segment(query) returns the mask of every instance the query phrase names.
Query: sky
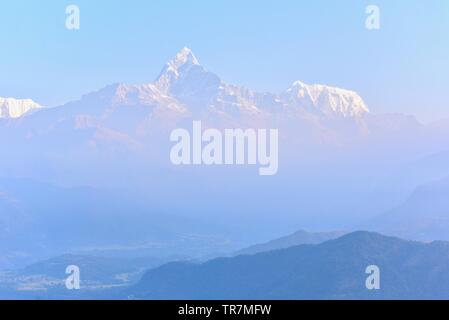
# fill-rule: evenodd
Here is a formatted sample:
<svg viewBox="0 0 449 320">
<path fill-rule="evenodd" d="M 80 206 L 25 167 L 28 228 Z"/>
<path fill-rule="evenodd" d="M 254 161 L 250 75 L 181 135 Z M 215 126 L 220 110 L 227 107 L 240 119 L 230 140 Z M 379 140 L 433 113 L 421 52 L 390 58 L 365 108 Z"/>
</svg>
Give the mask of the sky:
<svg viewBox="0 0 449 320">
<path fill-rule="evenodd" d="M 2 0 L 0 6 L 0 97 L 31 98 L 43 105 L 57 106 L 112 83 L 144 83 L 153 81 L 164 65 L 184 46 L 191 48 L 204 66 L 219 75 L 224 81 L 249 87 L 259 91 L 282 92 L 298 79 L 308 83 L 321 83 L 354 90 L 360 94 L 373 112 L 398 112 L 416 115 L 423 123 L 449 117 L 449 0 L 379 0 L 311 1 L 289 0 L 225 0 L 206 1 L 202 0 L 129 0 L 125 1 L 111 0 L 42 0 Z M 65 29 L 66 7 L 72 4 L 80 6 L 80 30 Z M 368 30 L 365 26 L 367 5 L 377 5 L 380 10 L 380 30 Z"/>
</svg>

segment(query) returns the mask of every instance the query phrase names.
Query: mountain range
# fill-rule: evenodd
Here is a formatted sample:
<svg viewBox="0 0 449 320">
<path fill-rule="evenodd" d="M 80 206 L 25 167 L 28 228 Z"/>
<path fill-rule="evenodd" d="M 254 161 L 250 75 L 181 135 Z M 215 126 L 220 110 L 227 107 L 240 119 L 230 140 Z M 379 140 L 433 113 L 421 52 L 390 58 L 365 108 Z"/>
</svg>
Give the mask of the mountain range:
<svg viewBox="0 0 449 320">
<path fill-rule="evenodd" d="M 318 145 L 332 149 L 351 146 L 355 143 L 372 146 L 379 138 L 383 144 L 399 139 L 413 139 L 422 134 L 423 126 L 411 116 L 398 114 L 379 114 L 370 112 L 362 97 L 354 91 L 320 84 L 309 85 L 297 80 L 282 93 L 259 92 L 240 86 L 226 83 L 217 75 L 204 68 L 190 49 L 184 47 L 163 69 L 153 82 L 134 85 L 117 83 L 84 95 L 81 99 L 53 108 L 43 108 L 30 100 L 1 99 L 2 117 L 22 119 L 14 122 L 0 121 L 0 132 L 9 134 L 14 139 L 1 139 L 2 143 L 9 144 L 14 150 L 26 143 L 27 149 L 18 151 L 23 154 L 31 150 L 36 153 L 55 156 L 65 152 L 75 152 L 74 156 L 89 157 L 94 151 L 101 154 L 127 152 L 138 153 L 141 159 L 144 155 L 154 160 L 156 141 L 165 148 L 167 131 L 187 125 L 193 120 L 202 120 L 206 127 L 229 128 L 256 128 L 260 127 L 280 128 L 281 139 L 292 146 L 284 153 L 289 155 L 299 148 L 314 148 Z M 37 143 L 43 148 L 42 152 L 33 148 Z M 36 161 L 42 157 L 35 155 Z M 58 159 L 61 165 L 64 159 Z"/>
<path fill-rule="evenodd" d="M 147 272 L 139 283 L 127 291 L 128 297 L 139 299 L 301 299 L 447 299 L 449 292 L 449 244 L 445 242 L 424 243 L 408 241 L 367 232 L 355 232 L 334 240 L 315 245 L 304 245 L 252 255 L 215 259 L 202 264 L 186 263 L 171 263 Z M 380 290 L 368 290 L 366 286 L 367 274 L 367 266 L 378 266 L 380 273 Z"/>
<path fill-rule="evenodd" d="M 361 97 L 354 91 L 323 85 L 309 85 L 299 81 L 294 82 L 290 88 L 279 94 L 256 92 L 244 87 L 225 83 L 216 75 L 203 67 L 190 49 L 184 47 L 164 68 L 154 82 L 139 85 L 115 84 L 86 95 L 80 100 L 58 107 L 41 111 L 37 116 L 26 120 L 26 126 L 46 119 L 46 126 L 53 125 L 52 131 L 56 131 L 55 121 L 69 124 L 78 129 L 92 129 L 96 132 L 100 131 L 111 138 L 124 142 L 142 137 L 153 126 L 161 123 L 170 126 L 187 117 L 199 118 L 221 127 L 228 125 L 240 125 L 253 126 L 282 124 L 288 120 L 292 120 L 297 124 L 303 122 L 313 126 L 325 127 L 330 125 L 324 120 L 352 118 L 360 130 L 367 130 L 371 122 L 378 123 L 379 119 L 369 118 L 370 111 Z M 18 117 L 27 114 L 28 110 L 42 108 L 30 100 L 3 100 L 3 114 Z M 405 117 L 396 121 L 410 121 Z M 48 130 L 41 130 L 41 134 Z"/>
<path fill-rule="evenodd" d="M 260 93 L 241 86 L 227 84 L 216 75 L 203 67 L 190 49 L 184 47 L 163 69 L 155 81 L 138 85 L 114 84 L 84 95 L 81 99 L 54 108 L 42 108 L 30 101 L 4 104 L 2 115 L 15 117 L 15 121 L 5 121 L 11 119 L 0 119 L 0 143 L 10 150 L 3 160 L 0 176 L 18 176 L 72 185 L 115 185 L 124 181 L 120 175 L 125 163 L 136 170 L 135 174 L 129 171 L 121 173 L 140 179 L 143 164 L 150 162 L 155 166 L 167 166 L 166 150 L 170 148 L 166 138 L 174 128 L 191 126 L 193 120 L 203 120 L 204 127 L 231 128 L 256 128 L 260 127 L 281 128 L 281 140 L 293 145 L 285 153 L 294 153 L 298 146 L 306 145 L 315 148 L 316 144 L 337 146 L 347 140 L 352 140 L 363 132 L 369 132 L 369 123 L 379 122 L 370 117 L 370 113 L 362 98 L 353 91 L 322 85 L 308 85 L 298 80 L 282 94 Z M 33 160 L 24 167 L 19 165 L 18 158 Z M 19 113 L 15 110 L 22 105 L 27 106 Z"/>
<path fill-rule="evenodd" d="M 70 255 L 65 255 L 31 265 L 15 273 L 0 273 L 0 297 L 51 299 L 201 299 L 209 300 L 224 299 L 264 300 L 269 299 L 338 299 L 447 299 L 449 292 L 449 243 L 440 241 L 428 243 L 404 240 L 371 232 L 357 231 L 322 243 L 295 245 L 280 249 L 273 249 L 255 254 L 246 254 L 224 258 L 217 258 L 203 262 L 184 261 L 172 262 L 161 265 L 163 260 L 148 258 L 128 259 Z M 64 290 L 65 267 L 70 264 L 80 265 L 82 272 L 82 289 L 76 292 Z M 380 289 L 370 291 L 365 284 L 371 274 L 366 270 L 373 266 L 378 268 Z"/>
<path fill-rule="evenodd" d="M 176 261 L 206 261 L 216 257 L 205 257 L 193 259 L 187 256 L 167 256 L 163 257 L 148 250 L 146 252 L 154 256 L 143 256 L 142 251 L 134 253 L 124 254 L 118 248 L 116 252 L 105 250 L 90 251 L 90 255 L 74 254 L 66 254 L 32 263 L 20 268 L 15 268 L 6 272 L 0 272 L 0 299 L 2 295 L 2 288 L 9 291 L 9 295 L 21 298 L 38 297 L 42 299 L 65 298 L 90 298 L 104 294 L 120 297 L 117 289 L 135 285 L 147 271 L 168 263 Z M 320 243 L 342 236 L 342 232 L 334 232 L 312 233 L 301 230 L 292 235 L 271 241 L 266 244 L 256 245 L 239 251 L 233 255 L 251 254 L 291 247 L 307 243 Z M 78 294 L 72 294 L 64 289 L 65 271 L 68 265 L 77 265 L 82 271 L 82 291 Z M 185 254 L 193 251 L 184 249 Z M 112 288 L 118 292 L 111 292 Z"/>
<path fill-rule="evenodd" d="M 163 69 L 154 81 L 142 84 L 113 84 L 58 107 L 44 108 L 29 100 L 22 101 L 1 99 L 0 142 L 5 151 L 0 163 L 0 207 L 0 267 L 16 266 L 68 252 L 91 250 L 87 253 L 119 248 L 122 253 L 137 248 L 157 257 L 167 250 L 174 255 L 189 249 L 192 256 L 212 256 L 263 241 L 299 228 L 337 230 L 366 221 L 398 205 L 414 188 L 446 175 L 448 166 L 443 160 L 438 171 L 429 173 L 417 166 L 415 180 L 391 184 L 390 173 L 405 172 L 403 162 L 422 158 L 449 149 L 444 122 L 437 126 L 423 125 L 412 116 L 400 114 L 380 114 L 368 108 L 362 97 L 354 91 L 323 85 L 310 85 L 298 80 L 281 93 L 264 93 L 224 82 L 220 77 L 204 68 L 190 49 L 184 47 Z M 280 141 L 279 174 L 269 179 L 260 179 L 251 166 L 185 168 L 173 166 L 169 160 L 169 134 L 173 128 L 190 128 L 193 120 L 201 120 L 204 128 L 278 128 Z"/>
</svg>

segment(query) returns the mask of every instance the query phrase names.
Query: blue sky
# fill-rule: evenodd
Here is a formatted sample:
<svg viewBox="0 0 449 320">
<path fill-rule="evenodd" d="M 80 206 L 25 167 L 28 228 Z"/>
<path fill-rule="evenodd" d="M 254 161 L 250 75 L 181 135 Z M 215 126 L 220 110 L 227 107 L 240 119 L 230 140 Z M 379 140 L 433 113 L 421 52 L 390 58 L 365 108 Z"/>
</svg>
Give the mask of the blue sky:
<svg viewBox="0 0 449 320">
<path fill-rule="evenodd" d="M 323 83 L 355 90 L 361 94 L 371 109 L 377 112 L 400 112 L 416 114 L 424 122 L 449 116 L 449 0 L 390 0 L 302 1 L 296 0 L 258 1 L 216 0 L 212 1 L 138 0 L 119 1 L 109 0 L 36 1 L 8 0 L 0 3 L 0 96 L 29 97 L 45 105 L 57 105 L 79 97 L 83 94 L 115 82 L 139 83 L 152 81 L 166 62 L 184 46 L 190 47 L 205 67 L 221 76 L 225 81 L 247 86 L 257 90 L 279 92 L 285 90 L 295 79 L 310 83 Z M 81 30 L 71 32 L 65 28 L 65 7 L 70 4 L 79 5 L 81 12 Z M 370 4 L 379 5 L 381 12 L 381 30 L 371 32 L 365 28 L 365 7 Z"/>
</svg>

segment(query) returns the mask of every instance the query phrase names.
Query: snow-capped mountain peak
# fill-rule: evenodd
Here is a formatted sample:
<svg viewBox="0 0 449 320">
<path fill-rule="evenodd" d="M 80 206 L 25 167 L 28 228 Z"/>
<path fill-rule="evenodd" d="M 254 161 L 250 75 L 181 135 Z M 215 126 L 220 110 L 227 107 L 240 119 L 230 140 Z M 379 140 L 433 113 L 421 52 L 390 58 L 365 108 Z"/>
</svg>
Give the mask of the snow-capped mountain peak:
<svg viewBox="0 0 449 320">
<path fill-rule="evenodd" d="M 153 116 L 155 112 L 161 115 L 167 113 L 171 118 L 175 113 L 181 118 L 190 115 L 196 117 L 212 118 L 218 121 L 220 119 L 242 121 L 246 116 L 249 122 L 283 117 L 287 119 L 310 118 L 310 115 L 327 118 L 344 117 L 350 118 L 363 116 L 369 111 L 362 99 L 356 92 L 323 85 L 310 85 L 297 80 L 288 90 L 281 94 L 262 93 L 240 86 L 225 83 L 215 74 L 205 69 L 199 62 L 191 50 L 185 47 L 171 60 L 166 64 L 158 78 L 154 82 L 134 85 L 117 84 L 106 87 L 83 97 L 83 109 L 101 111 L 104 106 L 108 106 L 103 114 L 108 115 L 115 110 L 119 110 L 123 107 L 142 107 Z"/>
<path fill-rule="evenodd" d="M 155 82 L 156 84 L 162 92 L 167 93 L 175 82 L 181 79 L 193 69 L 199 69 L 200 71 L 204 71 L 199 62 L 192 51 L 189 48 L 185 47 L 179 52 L 178 52 L 174 59 L 168 62 L 163 69 Z"/>
<path fill-rule="evenodd" d="M 0 118 L 18 118 L 23 116 L 31 111 L 44 108 L 38 104 L 30 99 L 26 99 L 4 98 L 0 97 Z"/>
<path fill-rule="evenodd" d="M 326 116 L 357 117 L 370 112 L 363 100 L 356 92 L 329 86 L 316 84 L 310 85 L 297 80 L 285 93 L 278 96 L 273 94 L 274 101 L 269 100 L 266 95 L 255 93 L 242 87 L 229 85 L 225 83 L 215 74 L 206 70 L 199 62 L 192 51 L 188 48 L 184 47 L 172 60 L 168 62 L 153 85 L 163 94 L 174 98 L 180 102 L 192 111 L 200 112 L 211 106 L 222 109 L 233 110 L 259 110 L 264 108 L 259 103 L 270 105 L 270 109 L 276 110 L 277 100 L 287 106 L 304 110 Z"/>
<path fill-rule="evenodd" d="M 199 61 L 198 60 L 190 48 L 185 47 L 176 55 L 175 59 L 170 62 L 170 63 L 173 67 L 178 68 L 183 65 L 189 64 L 190 65 L 200 65 Z"/>
<path fill-rule="evenodd" d="M 155 87 L 164 95 L 175 99 L 181 104 L 194 113 L 202 112 L 212 105 L 214 100 L 219 94 L 222 83 L 221 79 L 213 73 L 206 70 L 199 62 L 191 50 L 187 48 L 183 48 L 175 57 L 174 59 L 168 62 L 157 79 L 154 83 Z"/>
<path fill-rule="evenodd" d="M 360 95 L 353 91 L 319 84 L 309 85 L 301 81 L 295 81 L 292 85 L 285 93 L 283 96 L 288 103 L 295 106 L 305 108 L 309 110 L 321 112 L 326 115 L 338 114 L 347 117 L 361 116 L 362 115 L 370 112 Z"/>
</svg>

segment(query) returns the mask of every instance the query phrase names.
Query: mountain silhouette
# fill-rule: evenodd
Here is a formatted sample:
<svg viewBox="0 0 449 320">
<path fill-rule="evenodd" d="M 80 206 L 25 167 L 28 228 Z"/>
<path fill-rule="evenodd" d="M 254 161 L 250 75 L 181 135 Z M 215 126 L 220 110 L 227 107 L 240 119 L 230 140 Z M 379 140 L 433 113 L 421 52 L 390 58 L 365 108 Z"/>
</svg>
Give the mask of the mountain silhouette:
<svg viewBox="0 0 449 320">
<path fill-rule="evenodd" d="M 146 273 L 140 282 L 127 293 L 130 297 L 150 299 L 328 299 L 446 299 L 449 295 L 449 243 L 438 242 L 427 244 L 403 240 L 367 232 L 357 232 L 317 245 L 305 245 L 253 255 L 216 259 L 202 264 L 182 263 L 171 263 Z M 372 265 L 379 266 L 380 272 L 381 286 L 380 290 L 367 290 L 366 285 L 366 268 Z"/>
</svg>

